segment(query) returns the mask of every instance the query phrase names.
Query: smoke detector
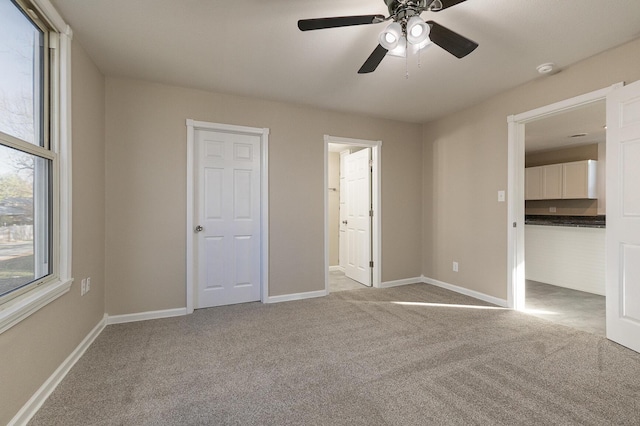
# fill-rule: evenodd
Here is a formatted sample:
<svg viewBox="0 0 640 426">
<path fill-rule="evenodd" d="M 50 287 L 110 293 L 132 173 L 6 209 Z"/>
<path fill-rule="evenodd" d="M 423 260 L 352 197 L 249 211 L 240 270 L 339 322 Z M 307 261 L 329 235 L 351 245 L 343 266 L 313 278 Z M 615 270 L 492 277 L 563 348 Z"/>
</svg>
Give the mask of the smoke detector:
<svg viewBox="0 0 640 426">
<path fill-rule="evenodd" d="M 539 74 L 544 75 L 550 75 L 555 73 L 559 70 L 558 69 L 554 63 L 545 63 L 536 67 L 537 70 Z"/>
</svg>

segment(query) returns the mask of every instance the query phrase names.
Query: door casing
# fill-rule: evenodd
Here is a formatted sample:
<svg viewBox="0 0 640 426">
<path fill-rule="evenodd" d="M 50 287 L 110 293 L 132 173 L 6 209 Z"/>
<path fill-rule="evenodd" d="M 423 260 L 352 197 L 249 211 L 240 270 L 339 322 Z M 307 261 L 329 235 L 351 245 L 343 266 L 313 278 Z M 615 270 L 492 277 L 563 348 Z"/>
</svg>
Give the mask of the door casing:
<svg viewBox="0 0 640 426">
<path fill-rule="evenodd" d="M 196 179 L 195 142 L 196 144 L 195 130 L 204 130 L 255 135 L 260 137 L 260 162 L 261 172 L 260 177 L 261 181 L 260 185 L 261 193 L 260 201 L 261 229 L 260 271 L 261 299 L 263 303 L 267 303 L 269 294 L 268 285 L 269 248 L 268 233 L 268 145 L 269 129 L 240 126 L 198 121 L 186 119 L 187 131 L 187 182 L 186 193 L 187 197 L 186 238 L 186 306 L 187 315 L 194 312 L 194 294 L 196 290 L 198 273 L 197 272 L 197 258 L 196 254 L 197 240 L 194 236 L 195 219 L 196 211 L 194 207 L 194 192 Z"/>
<path fill-rule="evenodd" d="M 372 258 L 374 265 L 372 269 L 372 287 L 381 287 L 381 192 L 381 151 L 382 141 L 377 141 L 347 138 L 325 135 L 324 138 L 324 262 L 325 284 L 325 293 L 329 295 L 329 237 L 328 214 L 328 155 L 330 143 L 341 144 L 371 148 L 372 168 L 372 204 L 374 212 L 373 215 L 371 240 L 372 252 Z"/>
</svg>

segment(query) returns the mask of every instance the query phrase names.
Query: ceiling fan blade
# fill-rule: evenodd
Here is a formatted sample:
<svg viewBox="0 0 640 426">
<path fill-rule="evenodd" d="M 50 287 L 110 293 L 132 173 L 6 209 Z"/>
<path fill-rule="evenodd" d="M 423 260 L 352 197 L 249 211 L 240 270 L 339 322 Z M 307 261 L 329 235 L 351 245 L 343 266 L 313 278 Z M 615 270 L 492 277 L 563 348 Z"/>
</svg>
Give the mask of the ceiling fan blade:
<svg viewBox="0 0 640 426">
<path fill-rule="evenodd" d="M 442 3 L 442 8 L 437 10 L 434 10 L 434 12 L 438 12 L 440 11 L 456 5 L 465 1 L 467 0 L 440 0 L 441 5 Z"/>
<path fill-rule="evenodd" d="M 433 21 L 426 21 L 432 27 L 429 36 L 431 41 L 458 58 L 462 58 L 470 53 L 478 47 L 478 44 L 471 40 Z"/>
<path fill-rule="evenodd" d="M 358 73 L 361 74 L 370 73 L 376 70 L 376 69 L 386 55 L 388 51 L 387 49 L 380 45 L 378 45 L 359 70 Z"/>
<path fill-rule="evenodd" d="M 305 31 L 330 28 L 371 24 L 381 22 L 386 18 L 382 15 L 361 15 L 359 16 L 333 17 L 327 18 L 305 19 L 298 21 L 298 27 L 301 31 Z"/>
</svg>

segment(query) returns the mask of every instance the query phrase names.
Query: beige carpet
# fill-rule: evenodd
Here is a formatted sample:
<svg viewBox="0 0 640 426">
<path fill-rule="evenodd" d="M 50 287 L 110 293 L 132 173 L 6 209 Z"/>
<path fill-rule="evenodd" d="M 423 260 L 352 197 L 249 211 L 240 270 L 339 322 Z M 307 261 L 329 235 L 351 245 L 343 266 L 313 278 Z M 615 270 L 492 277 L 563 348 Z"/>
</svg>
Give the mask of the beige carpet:
<svg viewBox="0 0 640 426">
<path fill-rule="evenodd" d="M 201 310 L 190 316 L 108 326 L 30 422 L 34 425 L 308 425 L 371 425 L 488 424 L 640 425 L 640 355 L 603 338 L 515 312 L 489 306 L 472 299 L 424 284 L 418 284 L 382 290 L 372 289 L 339 292 L 323 298 L 269 305 L 256 303 Z"/>
</svg>

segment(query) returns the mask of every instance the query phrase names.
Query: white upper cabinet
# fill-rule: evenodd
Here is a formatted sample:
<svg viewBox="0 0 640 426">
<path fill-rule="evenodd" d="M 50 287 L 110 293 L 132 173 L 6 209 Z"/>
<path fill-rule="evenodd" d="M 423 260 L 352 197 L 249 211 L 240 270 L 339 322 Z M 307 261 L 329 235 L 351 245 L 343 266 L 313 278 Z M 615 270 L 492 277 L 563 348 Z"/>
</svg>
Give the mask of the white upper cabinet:
<svg viewBox="0 0 640 426">
<path fill-rule="evenodd" d="M 525 200 L 560 199 L 597 199 L 596 180 L 597 161 L 593 160 L 585 160 L 576 162 L 555 164 L 543 166 L 531 167 L 525 169 Z"/>
<path fill-rule="evenodd" d="M 563 164 L 554 164 L 554 165 L 543 166 L 543 199 L 556 199 L 563 198 Z"/>
<path fill-rule="evenodd" d="M 597 171 L 597 161 L 593 160 L 587 160 L 585 161 L 573 162 L 563 164 L 563 177 L 562 198 L 567 199 L 597 199 L 596 175 Z"/>
<path fill-rule="evenodd" d="M 542 180 L 543 176 L 542 174 L 544 166 L 538 167 L 530 167 L 525 169 L 525 200 L 537 200 L 544 199 L 543 194 L 543 184 Z"/>
</svg>

